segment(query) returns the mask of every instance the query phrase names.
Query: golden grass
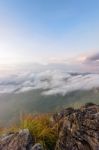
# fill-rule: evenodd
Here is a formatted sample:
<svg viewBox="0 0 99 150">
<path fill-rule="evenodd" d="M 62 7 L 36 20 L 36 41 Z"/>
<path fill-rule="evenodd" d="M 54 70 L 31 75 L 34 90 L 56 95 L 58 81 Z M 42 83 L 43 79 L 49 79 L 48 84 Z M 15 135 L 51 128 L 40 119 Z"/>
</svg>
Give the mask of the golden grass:
<svg viewBox="0 0 99 150">
<path fill-rule="evenodd" d="M 43 144 L 44 147 L 49 150 L 52 150 L 55 146 L 58 136 L 56 125 L 54 124 L 51 118 L 51 115 L 50 114 L 46 114 L 44 115 L 38 115 L 34 116 L 30 115 L 24 116 L 22 120 L 21 121 L 21 128 L 28 128 L 34 138 L 36 144 L 38 142 L 42 144 Z"/>
</svg>

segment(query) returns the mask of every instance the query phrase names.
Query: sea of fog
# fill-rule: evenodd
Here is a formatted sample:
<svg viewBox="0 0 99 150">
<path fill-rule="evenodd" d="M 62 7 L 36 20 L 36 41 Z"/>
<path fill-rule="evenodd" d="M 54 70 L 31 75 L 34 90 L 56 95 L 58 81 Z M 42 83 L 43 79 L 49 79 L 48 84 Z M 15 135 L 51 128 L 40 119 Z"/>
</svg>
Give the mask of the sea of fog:
<svg viewBox="0 0 99 150">
<path fill-rule="evenodd" d="M 17 120 L 20 116 L 20 114 L 29 113 L 41 113 L 57 111 L 63 107 L 73 106 L 75 107 L 87 102 L 94 102 L 99 104 L 99 74 L 97 73 L 93 73 L 68 71 L 64 69 L 59 69 L 45 68 L 41 69 L 40 67 L 36 68 L 32 68 L 32 67 L 25 69 L 24 66 L 22 70 L 21 68 L 16 69 L 13 67 L 8 69 L 8 72 L 6 69 L 6 72 L 1 70 L 0 79 L 0 122 L 2 125 L 2 122 L 8 124 Z"/>
</svg>

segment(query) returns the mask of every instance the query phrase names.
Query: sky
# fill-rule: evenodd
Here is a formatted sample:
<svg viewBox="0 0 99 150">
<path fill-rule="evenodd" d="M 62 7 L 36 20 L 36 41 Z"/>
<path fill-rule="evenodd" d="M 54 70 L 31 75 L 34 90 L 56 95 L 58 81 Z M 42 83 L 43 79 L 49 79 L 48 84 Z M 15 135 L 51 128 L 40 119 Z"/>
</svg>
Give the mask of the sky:
<svg viewBox="0 0 99 150">
<path fill-rule="evenodd" d="M 97 69 L 99 57 L 99 0 L 0 0 L 0 65 L 4 64 L 23 63 L 29 63 L 34 62 L 43 64 L 50 63 L 74 63 L 72 62 L 78 63 L 82 62 L 88 64 L 94 64 Z"/>
</svg>

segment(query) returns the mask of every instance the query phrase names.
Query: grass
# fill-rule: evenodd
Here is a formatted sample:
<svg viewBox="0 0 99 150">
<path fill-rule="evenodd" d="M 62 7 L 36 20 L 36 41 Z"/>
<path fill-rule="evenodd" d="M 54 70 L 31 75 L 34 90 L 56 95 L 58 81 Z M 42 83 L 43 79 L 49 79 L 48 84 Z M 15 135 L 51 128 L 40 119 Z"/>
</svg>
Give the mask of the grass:
<svg viewBox="0 0 99 150">
<path fill-rule="evenodd" d="M 16 125 L 17 124 L 14 124 L 7 128 L 0 128 L 0 135 L 6 134 L 9 133 L 15 133 L 19 131 L 19 129 L 29 129 L 30 132 L 32 136 L 35 141 L 35 143 L 41 143 L 43 145 L 44 149 L 49 150 L 53 150 L 56 144 L 56 142 L 58 138 L 58 128 L 57 123 L 53 122 L 51 115 L 52 114 L 42 114 L 40 115 L 25 115 L 22 117 L 21 115 L 20 122 L 20 123 Z"/>
<path fill-rule="evenodd" d="M 42 115 L 34 115 L 36 116 L 29 115 L 25 116 L 21 119 L 21 123 L 20 125 L 22 129 L 24 128 L 28 128 L 33 137 L 35 141 L 35 143 L 39 143 L 38 142 L 44 145 L 43 146 L 43 147 L 48 150 L 53 150 L 56 144 L 57 138 L 58 138 L 58 134 L 56 126 L 55 122 L 54 124 L 51 118 L 51 115 L 49 114 L 42 114 L 44 115 L 40 114 Z"/>
</svg>

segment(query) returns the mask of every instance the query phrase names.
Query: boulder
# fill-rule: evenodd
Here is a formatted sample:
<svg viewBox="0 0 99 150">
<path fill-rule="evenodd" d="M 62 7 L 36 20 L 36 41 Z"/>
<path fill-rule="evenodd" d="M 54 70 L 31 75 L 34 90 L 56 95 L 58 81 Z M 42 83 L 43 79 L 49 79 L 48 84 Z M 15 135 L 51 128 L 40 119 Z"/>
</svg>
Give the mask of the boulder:
<svg viewBox="0 0 99 150">
<path fill-rule="evenodd" d="M 99 150 L 99 105 L 91 104 L 93 103 L 89 103 L 79 109 L 75 110 L 71 109 L 72 110 L 68 109 L 64 111 L 63 111 L 61 119 L 62 121 L 61 128 L 59 130 L 59 136 L 58 141 L 57 141 L 55 150 Z M 61 112 L 59 115 L 60 116 Z"/>
<path fill-rule="evenodd" d="M 24 129 L 22 130 L 18 131 L 20 132 L 14 133 L 10 133 L 6 135 L 2 136 L 1 135 L 0 142 L 0 150 L 31 150 L 32 147 L 34 143 L 32 138 L 31 134 L 30 134 L 28 129 Z"/>
</svg>

